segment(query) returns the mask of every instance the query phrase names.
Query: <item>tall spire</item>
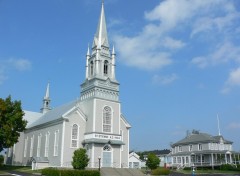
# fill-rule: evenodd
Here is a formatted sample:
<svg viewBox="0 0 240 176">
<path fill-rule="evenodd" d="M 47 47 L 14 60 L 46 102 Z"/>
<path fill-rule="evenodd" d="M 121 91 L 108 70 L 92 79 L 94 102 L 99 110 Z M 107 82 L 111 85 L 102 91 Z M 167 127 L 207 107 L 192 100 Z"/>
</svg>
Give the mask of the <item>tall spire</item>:
<svg viewBox="0 0 240 176">
<path fill-rule="evenodd" d="M 217 115 L 218 128 L 218 135 L 221 136 L 220 125 L 218 114 Z"/>
<path fill-rule="evenodd" d="M 45 95 L 43 99 L 43 107 L 41 108 L 41 112 L 44 113 L 49 112 L 47 111 L 51 110 L 50 105 L 50 100 L 51 102 L 50 97 L 50 85 L 48 82 Z"/>
<path fill-rule="evenodd" d="M 107 34 L 107 30 L 105 17 L 104 8 L 104 2 L 102 1 L 101 13 L 100 16 L 98 24 L 97 30 L 94 37 L 93 46 L 92 45 L 93 49 L 95 47 L 97 47 L 99 50 L 103 44 L 104 46 L 109 48 L 108 38 Z"/>
</svg>

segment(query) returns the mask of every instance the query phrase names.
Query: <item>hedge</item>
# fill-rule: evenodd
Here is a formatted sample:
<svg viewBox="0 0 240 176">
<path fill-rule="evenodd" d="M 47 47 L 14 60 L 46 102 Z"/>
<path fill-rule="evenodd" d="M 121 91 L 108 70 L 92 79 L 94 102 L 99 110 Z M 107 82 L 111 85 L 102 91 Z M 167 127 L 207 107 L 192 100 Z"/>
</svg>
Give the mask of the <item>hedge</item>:
<svg viewBox="0 0 240 176">
<path fill-rule="evenodd" d="M 42 175 L 47 176 L 61 176 L 59 175 L 64 176 L 100 176 L 100 172 L 96 170 L 81 170 L 65 169 L 50 168 L 46 168 L 42 170 Z"/>
<path fill-rule="evenodd" d="M 165 168 L 159 168 L 155 169 L 151 171 L 151 175 L 169 175 L 170 174 L 170 170 Z"/>
</svg>

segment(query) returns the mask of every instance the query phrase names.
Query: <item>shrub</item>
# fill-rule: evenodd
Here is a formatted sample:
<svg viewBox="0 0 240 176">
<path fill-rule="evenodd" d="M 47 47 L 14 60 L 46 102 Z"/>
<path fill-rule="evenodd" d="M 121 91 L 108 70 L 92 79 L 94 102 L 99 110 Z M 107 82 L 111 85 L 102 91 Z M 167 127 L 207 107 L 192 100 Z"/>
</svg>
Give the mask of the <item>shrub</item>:
<svg viewBox="0 0 240 176">
<path fill-rule="evenodd" d="M 157 168 L 159 166 L 160 160 L 155 154 L 151 153 L 149 153 L 148 156 L 146 163 L 146 166 L 152 170 Z"/>
<path fill-rule="evenodd" d="M 151 175 L 169 175 L 170 174 L 170 170 L 165 168 L 159 168 L 155 169 L 151 171 Z"/>
<path fill-rule="evenodd" d="M 229 171 L 240 171 L 240 168 L 235 166 L 236 165 L 224 164 L 222 166 L 221 164 L 220 170 Z"/>
<path fill-rule="evenodd" d="M 85 168 L 88 164 L 89 160 L 88 155 L 86 153 L 86 149 L 81 148 L 76 150 L 75 149 L 73 157 L 71 158 L 73 158 L 72 165 L 74 169 L 78 169 L 82 170 L 85 169 Z"/>
<path fill-rule="evenodd" d="M 46 168 L 42 170 L 42 175 L 49 176 L 60 176 L 58 175 L 65 176 L 100 176 L 100 172 L 96 170 L 77 170 L 67 169 L 63 170 L 63 169 L 50 168 Z"/>
</svg>

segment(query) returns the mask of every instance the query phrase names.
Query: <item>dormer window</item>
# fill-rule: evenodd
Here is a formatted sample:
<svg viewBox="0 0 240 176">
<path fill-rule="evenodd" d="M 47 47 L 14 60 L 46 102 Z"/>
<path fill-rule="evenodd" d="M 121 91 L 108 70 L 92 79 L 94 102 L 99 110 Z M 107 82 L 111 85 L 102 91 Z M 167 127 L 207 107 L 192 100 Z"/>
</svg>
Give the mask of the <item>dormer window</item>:
<svg viewBox="0 0 240 176">
<path fill-rule="evenodd" d="M 198 150 L 201 151 L 202 151 L 202 144 L 198 144 Z"/>
<path fill-rule="evenodd" d="M 193 145 L 189 145 L 189 151 L 192 151 L 193 147 Z"/>
<path fill-rule="evenodd" d="M 182 146 L 179 146 L 178 149 L 179 152 L 182 152 Z"/>
<path fill-rule="evenodd" d="M 108 61 L 106 59 L 104 62 L 104 75 L 107 75 L 108 73 Z"/>
</svg>

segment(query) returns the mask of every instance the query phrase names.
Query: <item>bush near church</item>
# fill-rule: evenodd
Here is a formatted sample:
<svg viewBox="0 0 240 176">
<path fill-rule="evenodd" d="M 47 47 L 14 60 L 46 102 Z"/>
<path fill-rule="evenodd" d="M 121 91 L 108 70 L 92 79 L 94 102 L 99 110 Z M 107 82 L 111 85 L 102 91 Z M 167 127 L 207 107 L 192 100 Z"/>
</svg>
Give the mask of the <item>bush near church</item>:
<svg viewBox="0 0 240 176">
<path fill-rule="evenodd" d="M 47 176 L 60 176 L 58 175 L 65 176 L 100 176 L 100 172 L 96 170 L 80 170 L 64 169 L 50 168 L 46 168 L 42 170 L 42 175 Z"/>
<path fill-rule="evenodd" d="M 86 153 L 86 149 L 80 148 L 74 151 L 74 152 L 72 164 L 73 168 L 76 169 L 84 170 L 85 168 L 86 167 L 87 167 L 89 160 L 88 155 Z"/>
</svg>

